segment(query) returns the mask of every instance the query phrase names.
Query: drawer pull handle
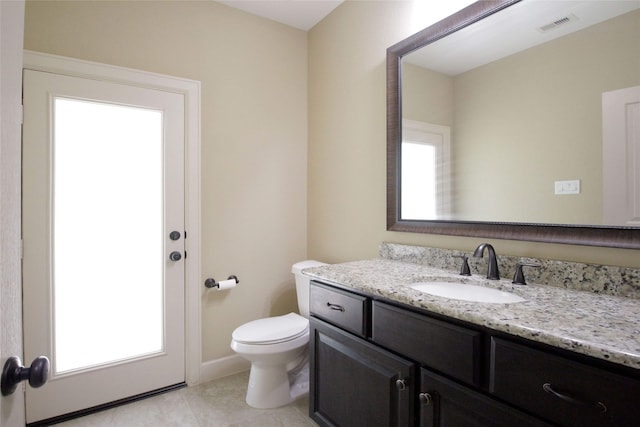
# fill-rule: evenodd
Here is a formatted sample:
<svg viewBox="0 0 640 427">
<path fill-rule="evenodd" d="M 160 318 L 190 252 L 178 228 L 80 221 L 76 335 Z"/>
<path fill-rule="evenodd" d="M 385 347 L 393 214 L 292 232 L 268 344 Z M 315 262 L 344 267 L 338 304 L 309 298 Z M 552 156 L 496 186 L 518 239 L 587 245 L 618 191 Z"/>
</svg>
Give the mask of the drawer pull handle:
<svg viewBox="0 0 640 427">
<path fill-rule="evenodd" d="M 570 394 L 563 393 L 553 389 L 552 385 L 549 383 L 544 383 L 542 387 L 544 391 L 553 395 L 560 399 L 577 406 L 586 407 L 591 407 L 597 409 L 602 413 L 604 413 L 607 411 L 607 407 L 601 402 L 590 402 L 568 395 Z"/>
<path fill-rule="evenodd" d="M 429 405 L 432 403 L 432 398 L 430 394 L 428 393 L 420 393 L 419 395 L 419 399 L 421 403 L 428 406 Z"/>
<path fill-rule="evenodd" d="M 401 391 L 405 390 L 407 388 L 407 384 L 405 380 L 403 379 L 397 379 L 395 385 L 396 383 L 396 388 Z"/>
<path fill-rule="evenodd" d="M 328 307 L 332 310 L 344 312 L 345 310 L 343 306 L 337 304 L 333 304 L 329 302 L 327 302 L 327 307 Z"/>
</svg>

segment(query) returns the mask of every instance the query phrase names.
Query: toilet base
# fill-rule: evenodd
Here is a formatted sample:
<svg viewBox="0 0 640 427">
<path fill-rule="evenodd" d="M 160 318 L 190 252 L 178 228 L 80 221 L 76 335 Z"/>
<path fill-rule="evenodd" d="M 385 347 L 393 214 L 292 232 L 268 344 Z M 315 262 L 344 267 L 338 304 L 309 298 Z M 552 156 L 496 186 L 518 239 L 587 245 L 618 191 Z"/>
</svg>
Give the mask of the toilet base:
<svg viewBox="0 0 640 427">
<path fill-rule="evenodd" d="M 261 366 L 253 363 L 250 373 L 246 397 L 246 401 L 249 406 L 260 409 L 266 409 L 280 407 L 288 404 L 307 394 L 309 389 L 309 374 L 308 365 L 304 368 L 288 372 L 284 369 L 271 366 Z"/>
</svg>

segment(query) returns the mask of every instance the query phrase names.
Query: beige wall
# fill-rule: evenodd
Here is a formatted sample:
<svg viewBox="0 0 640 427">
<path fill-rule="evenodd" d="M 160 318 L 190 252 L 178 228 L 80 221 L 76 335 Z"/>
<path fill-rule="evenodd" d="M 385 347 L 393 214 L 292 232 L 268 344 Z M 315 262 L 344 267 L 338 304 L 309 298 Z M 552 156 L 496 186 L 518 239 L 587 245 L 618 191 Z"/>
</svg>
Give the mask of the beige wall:
<svg viewBox="0 0 640 427">
<path fill-rule="evenodd" d="M 386 75 L 385 62 L 386 48 L 409 35 L 410 30 L 402 25 L 409 22 L 411 7 L 410 2 L 365 2 L 349 1 L 344 3 L 309 32 L 309 221 L 308 225 L 309 257 L 331 262 L 376 257 L 379 243 L 390 236 L 385 230 L 386 160 L 386 102 Z"/>
<path fill-rule="evenodd" d="M 640 85 L 640 11 L 635 11 L 465 73 L 455 78 L 455 142 L 456 212 L 459 218 L 501 221 L 585 224 L 603 224 L 602 167 L 602 92 Z M 553 191 L 554 180 L 580 179 L 581 194 L 573 196 L 554 196 Z M 487 203 L 487 191 L 497 194 Z"/>
<path fill-rule="evenodd" d="M 454 78 L 428 69 L 404 62 L 402 66 L 402 113 L 403 119 L 414 120 L 444 126 L 452 126 L 454 121 Z"/>
<path fill-rule="evenodd" d="M 28 1 L 26 8 L 25 49 L 95 61 L 202 81 L 202 281 L 209 275 L 221 280 L 234 273 L 242 281 L 234 291 L 204 294 L 202 308 L 203 362 L 232 354 L 229 346 L 232 329 L 245 322 L 260 317 L 285 313 L 295 309 L 294 281 L 290 272 L 292 263 L 306 258 L 307 36 L 305 32 L 250 15 L 216 3 L 199 1 L 49 2 Z"/>
<path fill-rule="evenodd" d="M 348 1 L 309 32 L 309 222 L 308 226 L 309 256 L 333 262 L 375 257 L 379 243 L 384 240 L 394 242 L 451 248 L 469 251 L 485 239 L 390 232 L 386 232 L 386 163 L 385 56 L 387 48 L 410 34 L 411 8 L 409 2 L 354 2 Z M 637 267 L 639 263 L 638 251 L 567 245 L 558 245 L 500 240 L 493 241 L 498 253 Z"/>
</svg>

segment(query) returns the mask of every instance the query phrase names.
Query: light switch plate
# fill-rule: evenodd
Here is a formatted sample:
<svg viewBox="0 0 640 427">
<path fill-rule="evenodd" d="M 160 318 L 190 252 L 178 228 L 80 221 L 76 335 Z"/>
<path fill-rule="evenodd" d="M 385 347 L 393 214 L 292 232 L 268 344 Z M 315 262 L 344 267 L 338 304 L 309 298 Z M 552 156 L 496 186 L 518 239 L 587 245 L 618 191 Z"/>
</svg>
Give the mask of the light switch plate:
<svg viewBox="0 0 640 427">
<path fill-rule="evenodd" d="M 561 181 L 555 181 L 555 195 L 563 195 L 580 194 L 580 180 L 565 180 Z"/>
</svg>

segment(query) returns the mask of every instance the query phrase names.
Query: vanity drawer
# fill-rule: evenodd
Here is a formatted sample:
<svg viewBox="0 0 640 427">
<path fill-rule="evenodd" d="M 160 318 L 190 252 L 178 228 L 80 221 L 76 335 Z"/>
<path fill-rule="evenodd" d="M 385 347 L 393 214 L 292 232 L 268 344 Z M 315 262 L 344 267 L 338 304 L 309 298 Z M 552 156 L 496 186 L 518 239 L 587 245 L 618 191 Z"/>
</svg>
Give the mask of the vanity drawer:
<svg viewBox="0 0 640 427">
<path fill-rule="evenodd" d="M 491 337 L 490 392 L 500 398 L 561 426 L 624 426 L 637 425 L 640 418 L 640 382 L 635 380 L 559 356 L 553 355 L 502 339 Z"/>
<path fill-rule="evenodd" d="M 372 340 L 376 343 L 416 361 L 425 366 L 467 383 L 476 385 L 480 385 L 481 333 L 476 331 L 444 322 L 381 302 L 373 301 Z"/>
<path fill-rule="evenodd" d="M 362 337 L 367 337 L 368 313 L 368 302 L 367 298 L 359 295 L 321 284 L 316 282 L 312 282 L 310 288 L 310 313 L 314 316 L 320 318 L 341 328 Z"/>
</svg>

